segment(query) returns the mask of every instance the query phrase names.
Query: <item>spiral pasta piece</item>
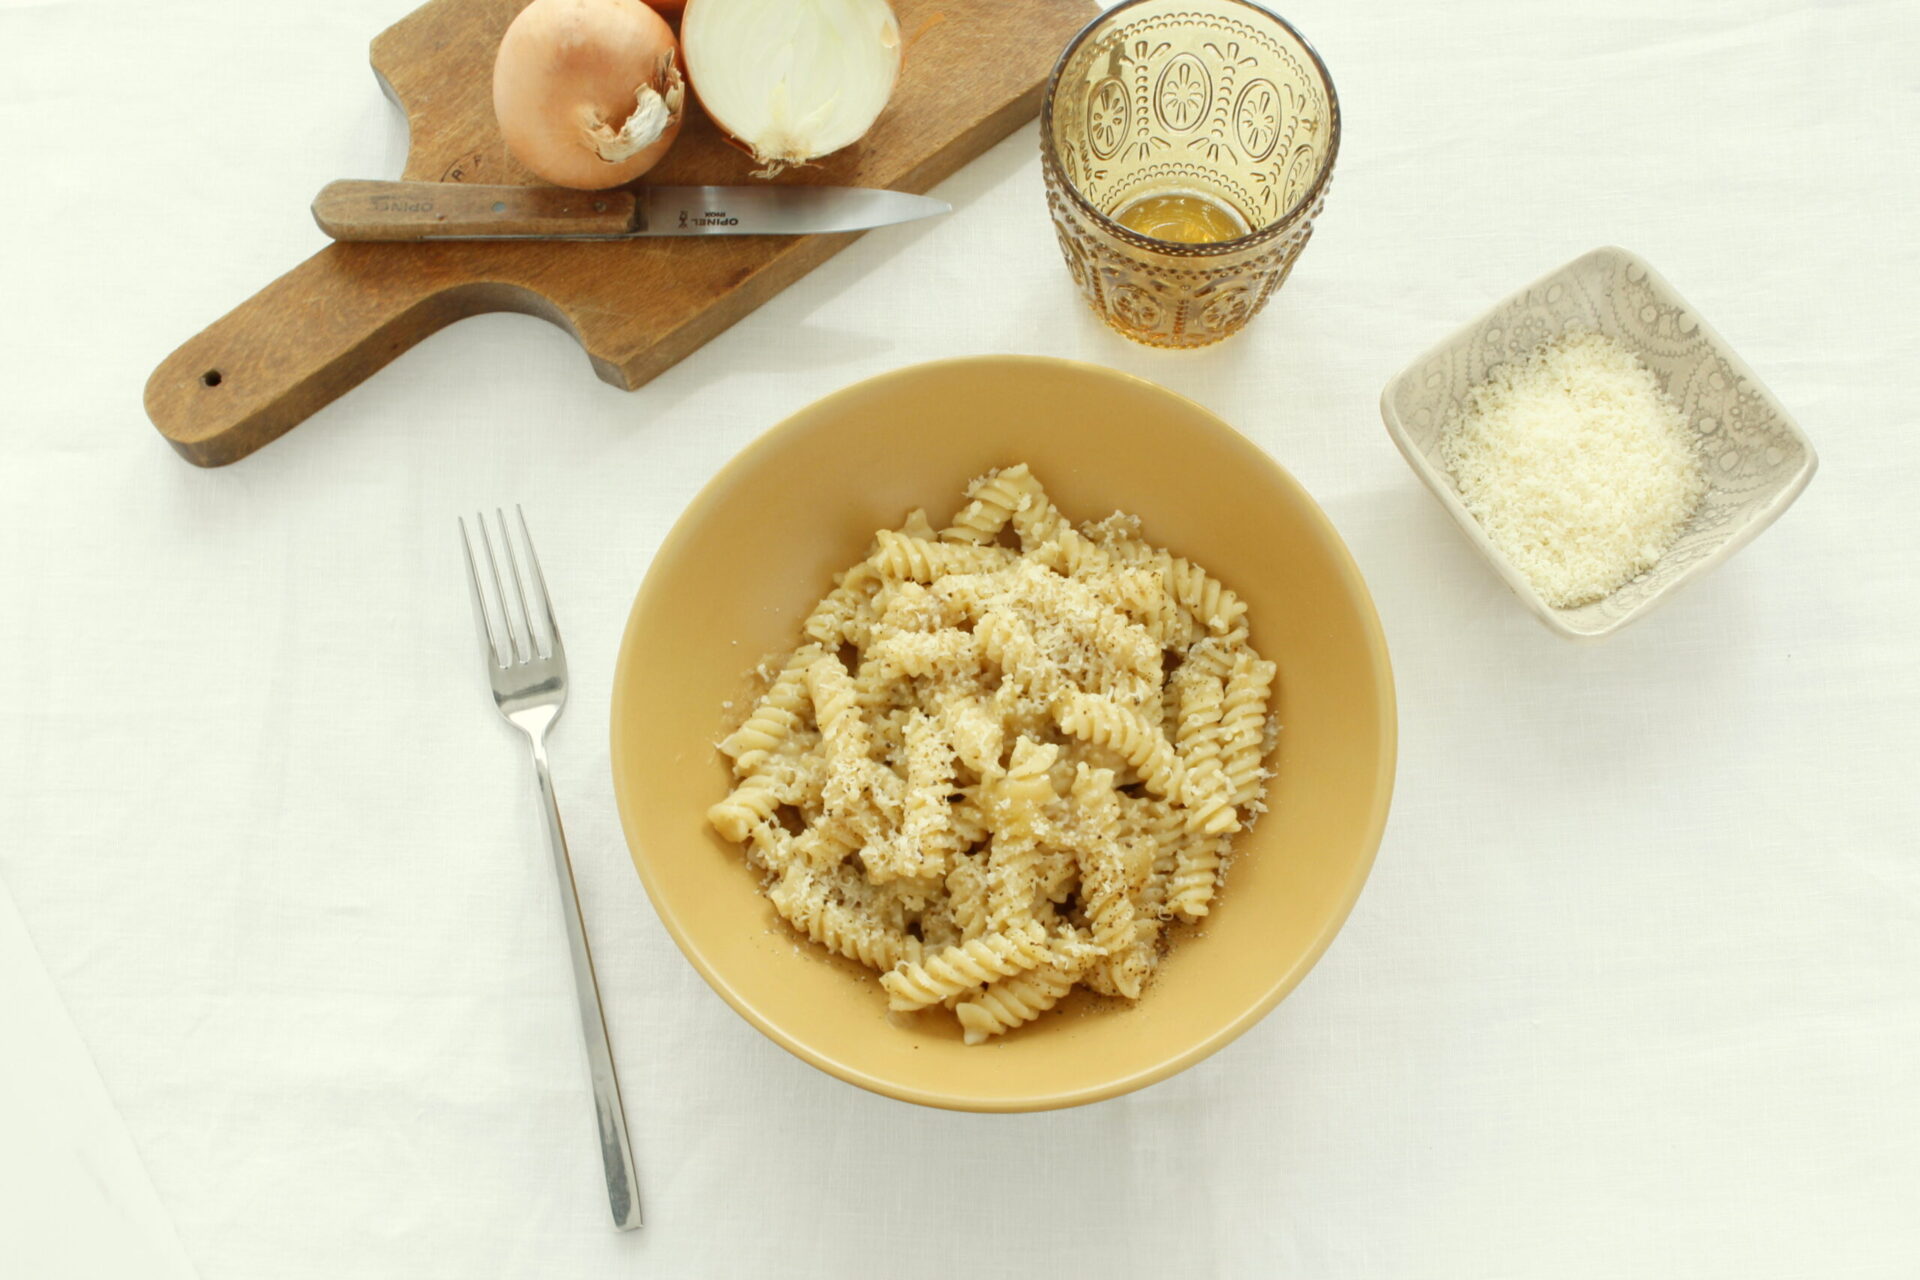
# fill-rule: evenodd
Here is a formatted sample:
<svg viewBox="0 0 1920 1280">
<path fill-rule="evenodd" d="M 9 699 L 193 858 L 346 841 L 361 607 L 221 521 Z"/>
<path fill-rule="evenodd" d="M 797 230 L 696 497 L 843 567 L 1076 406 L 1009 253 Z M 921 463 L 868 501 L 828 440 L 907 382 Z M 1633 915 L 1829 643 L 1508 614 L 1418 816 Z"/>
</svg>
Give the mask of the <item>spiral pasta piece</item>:
<svg viewBox="0 0 1920 1280">
<path fill-rule="evenodd" d="M 1007 679 L 1044 693 L 1058 685 L 1058 676 L 1047 669 L 1031 627 L 1008 609 L 989 609 L 977 622 L 972 634 L 986 658 L 996 664 Z"/>
<path fill-rule="evenodd" d="M 1259 794 L 1264 778 L 1262 763 L 1268 706 L 1277 669 L 1274 663 L 1259 659 L 1247 651 L 1237 660 L 1225 689 L 1221 727 L 1223 765 L 1232 790 L 1231 804 L 1247 805 Z"/>
<path fill-rule="evenodd" d="M 1185 660 L 1178 675 L 1185 675 L 1191 678 L 1205 676 L 1224 683 L 1230 674 L 1236 658 L 1247 646 L 1245 633 L 1236 633 L 1225 636 L 1206 636 L 1198 640 L 1186 650 Z"/>
<path fill-rule="evenodd" d="M 805 677 L 823 739 L 831 751 L 837 745 L 862 755 L 869 736 L 866 725 L 860 714 L 856 689 L 851 675 L 834 655 L 824 654 L 806 667 Z"/>
<path fill-rule="evenodd" d="M 1143 920 L 1163 921 L 1170 913 L 1167 898 L 1170 886 L 1170 879 L 1174 866 L 1174 855 L 1170 850 L 1163 859 L 1153 852 L 1150 857 L 1150 870 L 1145 882 L 1135 898 L 1136 922 Z"/>
<path fill-rule="evenodd" d="M 867 562 L 886 577 L 929 583 L 949 574 L 977 572 L 1004 565 L 1010 558 L 1007 551 L 998 547 L 932 541 L 882 529 L 877 535 L 877 549 Z"/>
<path fill-rule="evenodd" d="M 860 913 L 831 899 L 829 885 L 814 872 L 795 865 L 766 892 L 778 912 L 814 943 L 874 969 L 889 969 L 905 960 L 917 958 L 920 944 L 909 936 L 878 927 Z"/>
<path fill-rule="evenodd" d="M 1001 592 L 1002 588 L 998 572 L 988 573 L 951 573 L 939 578 L 930 585 L 929 592 L 938 608 L 943 625 L 959 626 L 978 618 Z"/>
<path fill-rule="evenodd" d="M 1067 518 L 1042 491 L 1036 490 L 1011 516 L 1011 522 L 1017 532 L 1024 551 L 1033 552 L 1051 542 L 1057 542 L 1065 533 L 1080 537 Z"/>
<path fill-rule="evenodd" d="M 874 642 L 867 652 L 868 663 L 880 674 L 887 677 L 911 676 L 934 677 L 945 671 L 972 668 L 977 662 L 977 638 L 967 632 L 951 627 L 929 632 L 900 631 Z"/>
<path fill-rule="evenodd" d="M 792 839 L 790 848 L 796 859 L 812 870 L 824 873 L 834 871 L 862 846 L 859 838 L 847 828 L 827 822 L 816 822 Z"/>
<path fill-rule="evenodd" d="M 1050 961 L 1016 976 L 989 984 L 980 994 L 955 1006 L 968 1045 L 975 1045 L 1027 1023 L 1054 1007 L 1073 987 L 1084 970 L 1090 953 L 1083 945 L 1068 939 L 1055 944 Z"/>
<path fill-rule="evenodd" d="M 807 667 L 806 677 L 823 743 L 827 770 L 821 793 L 828 812 L 853 816 L 858 827 L 863 809 L 859 801 L 873 772 L 863 767 L 871 752 L 871 731 L 862 713 L 854 681 L 835 655 L 826 653 Z"/>
<path fill-rule="evenodd" d="M 1135 906 L 1117 845 L 1110 841 L 1082 863 L 1082 907 L 1091 926 L 1091 943 L 1104 957 L 1101 963 L 1102 976 L 1112 988 L 1111 993 L 1136 999 L 1140 992 L 1136 981 L 1123 986 L 1111 962 L 1130 950 L 1134 936 Z"/>
<path fill-rule="evenodd" d="M 1182 798 L 1187 810 L 1187 825 L 1190 830 L 1208 835 L 1215 835 L 1240 829 L 1241 824 L 1233 802 L 1234 785 L 1217 758 L 1203 757 L 1186 765 L 1182 779 Z"/>
<path fill-rule="evenodd" d="M 780 874 L 802 856 L 798 849 L 798 838 L 775 822 L 759 821 L 751 825 L 744 840 L 750 863 L 765 871 Z"/>
<path fill-rule="evenodd" d="M 988 840 L 994 833 L 993 827 L 987 815 L 978 803 L 977 788 L 961 790 L 959 797 L 950 806 L 950 818 L 958 841 L 966 846 L 978 845 Z"/>
<path fill-rule="evenodd" d="M 1170 596 L 1165 578 L 1161 573 L 1143 566 L 1111 563 L 1107 567 L 1090 573 L 1087 579 L 1090 588 L 1102 602 L 1131 620 L 1145 627 L 1162 648 L 1183 648 L 1192 638 L 1192 624 Z"/>
<path fill-rule="evenodd" d="M 930 540 L 936 537 L 937 533 L 924 508 L 915 508 L 904 518 L 899 532 L 909 536 Z"/>
<path fill-rule="evenodd" d="M 1021 918 L 1031 913 L 1036 902 L 1041 897 L 1040 856 L 1036 840 L 1030 836 L 1016 837 L 996 834 L 989 848 L 987 880 L 988 888 L 988 927 L 990 931 L 1003 931 Z"/>
<path fill-rule="evenodd" d="M 961 940 L 970 941 L 985 934 L 989 924 L 988 880 L 983 860 L 975 858 L 959 859 L 946 878 L 948 913 L 961 932 Z"/>
<path fill-rule="evenodd" d="M 1196 564 L 1181 557 L 1168 556 L 1164 562 L 1172 593 L 1198 624 L 1215 634 L 1227 634 L 1243 618 L 1247 607 L 1234 593 Z"/>
<path fill-rule="evenodd" d="M 1036 867 L 1036 912 L 1040 903 L 1061 904 L 1076 891 L 1080 882 L 1080 873 L 1076 859 L 1065 849 L 1044 849 L 1039 852 Z"/>
<path fill-rule="evenodd" d="M 906 778 L 901 799 L 902 815 L 898 834 L 864 855 L 868 873 L 877 882 L 911 879 L 945 879 L 951 855 L 960 843 L 953 833 L 949 794 L 955 766 L 954 753 L 933 718 L 917 710 L 909 713 L 905 727 Z"/>
<path fill-rule="evenodd" d="M 970 500 L 939 535 L 945 540 L 983 545 L 992 543 L 1015 512 L 1042 490 L 1026 464 L 1020 464 L 990 472 L 969 486 L 967 492 Z"/>
<path fill-rule="evenodd" d="M 1101 695 L 1075 692 L 1065 696 L 1055 714 L 1062 731 L 1117 752 L 1139 772 L 1148 789 L 1159 796 L 1178 796 L 1180 760 L 1160 730 L 1134 712 Z"/>
<path fill-rule="evenodd" d="M 736 842 L 746 841 L 755 827 L 771 818 L 774 812 L 784 801 L 778 780 L 765 775 L 755 775 L 744 780 L 721 801 L 710 807 L 707 813 L 707 820 L 723 838 Z"/>
<path fill-rule="evenodd" d="M 821 655 L 817 645 L 806 645 L 795 651 L 739 728 L 719 742 L 719 750 L 731 759 L 736 776 L 747 776 L 800 729 L 804 723 L 810 704 L 806 681 L 806 668 Z"/>
<path fill-rule="evenodd" d="M 1044 540 L 1030 548 L 1030 553 L 1036 561 L 1071 579 L 1105 571 L 1110 567 L 1111 558 L 1105 549 L 1063 522 L 1052 527 Z"/>
<path fill-rule="evenodd" d="M 821 599 L 803 624 L 802 631 L 818 643 L 833 648 L 850 643 L 860 648 L 866 644 L 874 621 L 872 603 L 883 582 L 882 576 L 869 565 L 864 563 L 855 566 L 839 576 L 834 589 Z"/>
<path fill-rule="evenodd" d="M 1175 746 L 1192 762 L 1201 758 L 1218 758 L 1222 747 L 1216 730 L 1220 724 L 1224 709 L 1224 685 L 1222 680 L 1203 670 L 1198 670 L 1190 663 L 1183 666 L 1168 684 L 1179 690 L 1179 714 L 1174 736 Z"/>
<path fill-rule="evenodd" d="M 1042 744 L 1022 735 L 1015 742 L 1005 774 L 993 783 L 991 790 L 996 829 L 1023 839 L 1036 838 L 1043 820 L 1045 807 L 1057 799 L 1049 771 L 1061 751 L 1057 744 Z"/>
<path fill-rule="evenodd" d="M 1031 970 L 1015 978 L 990 984 L 979 996 L 955 1006 L 955 1012 L 963 1028 L 965 1042 L 970 1045 L 982 1044 L 988 1039 L 1032 1021 L 1056 1005 L 1076 985 L 1076 975 L 1063 968 L 1049 966 Z"/>
<path fill-rule="evenodd" d="M 1168 887 L 1168 902 L 1173 912 L 1182 918 L 1196 920 L 1208 914 L 1217 884 L 1223 847 L 1222 838 L 1215 836 L 1192 839 L 1178 849 Z"/>
<path fill-rule="evenodd" d="M 1045 963 L 1049 957 L 1044 934 L 1038 925 L 1029 921 L 1005 933 L 986 935 L 916 960 L 906 960 L 879 978 L 888 993 L 890 1010 L 909 1012 L 942 1002 L 951 996 Z"/>
<path fill-rule="evenodd" d="M 883 636 L 896 632 L 912 633 L 934 631 L 953 624 L 947 604 L 927 586 L 912 580 L 883 580 L 883 584 L 875 595 L 871 606 L 875 612 L 874 631 Z"/>
<path fill-rule="evenodd" d="M 1158 919 L 1139 914 L 1133 921 L 1132 936 L 1128 944 L 1117 954 L 1101 962 L 1106 970 L 1106 981 L 1121 994 L 1134 993 L 1127 998 L 1138 999 L 1159 964 L 1158 940 L 1164 924 Z"/>
</svg>

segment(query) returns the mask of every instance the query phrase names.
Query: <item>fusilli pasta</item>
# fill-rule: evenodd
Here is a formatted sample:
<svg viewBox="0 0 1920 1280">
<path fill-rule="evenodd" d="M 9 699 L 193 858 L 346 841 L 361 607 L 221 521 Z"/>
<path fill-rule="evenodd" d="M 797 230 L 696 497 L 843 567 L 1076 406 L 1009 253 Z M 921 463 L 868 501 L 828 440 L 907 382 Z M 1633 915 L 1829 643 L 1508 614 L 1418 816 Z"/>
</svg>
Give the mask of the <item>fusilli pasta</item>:
<svg viewBox="0 0 1920 1280">
<path fill-rule="evenodd" d="M 915 510 L 897 530 L 879 530 L 867 558 L 841 574 L 803 623 L 802 645 L 767 669 L 767 690 L 720 745 L 736 782 L 707 815 L 716 832 L 744 847 L 778 913 L 819 946 L 877 970 L 891 1010 L 952 1009 L 969 1044 L 1036 1020 L 1078 985 L 1131 1001 L 1150 983 L 1173 922 L 1211 913 L 1233 835 L 1263 810 L 1275 667 L 1251 649 L 1244 602 L 1201 567 L 1144 541 L 1136 518 L 1119 514 L 1076 528 L 1023 464 L 979 477 L 945 529 Z"/>
</svg>

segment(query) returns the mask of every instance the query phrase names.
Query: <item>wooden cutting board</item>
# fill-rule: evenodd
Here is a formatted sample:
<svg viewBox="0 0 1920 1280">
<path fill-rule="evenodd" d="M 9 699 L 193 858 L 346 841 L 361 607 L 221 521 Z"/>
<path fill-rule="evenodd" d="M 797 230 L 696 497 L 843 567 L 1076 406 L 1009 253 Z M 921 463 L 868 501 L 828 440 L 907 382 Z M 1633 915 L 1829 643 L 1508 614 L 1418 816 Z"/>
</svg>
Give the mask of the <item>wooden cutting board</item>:
<svg viewBox="0 0 1920 1280">
<path fill-rule="evenodd" d="M 148 380 L 144 406 L 159 431 L 189 462 L 208 467 L 234 462 L 281 435 L 431 333 L 466 316 L 505 310 L 541 316 L 572 332 L 601 378 L 626 390 L 640 387 L 852 241 L 852 235 L 545 243 L 329 244 L 169 355 Z M 874 129 L 855 147 L 774 181 L 885 187 L 922 193 L 1035 115 L 1050 66 L 1071 36 L 1099 9 L 1092 0 L 894 0 L 909 47 L 895 95 Z M 491 109 L 491 69 L 500 35 L 526 0 L 432 0 L 372 41 L 372 69 L 408 118 L 411 134 L 405 179 L 473 183 L 531 183 L 531 175 L 503 150 Z M 752 160 L 728 144 L 695 107 L 671 153 L 647 178 L 667 185 L 751 183 Z"/>
</svg>

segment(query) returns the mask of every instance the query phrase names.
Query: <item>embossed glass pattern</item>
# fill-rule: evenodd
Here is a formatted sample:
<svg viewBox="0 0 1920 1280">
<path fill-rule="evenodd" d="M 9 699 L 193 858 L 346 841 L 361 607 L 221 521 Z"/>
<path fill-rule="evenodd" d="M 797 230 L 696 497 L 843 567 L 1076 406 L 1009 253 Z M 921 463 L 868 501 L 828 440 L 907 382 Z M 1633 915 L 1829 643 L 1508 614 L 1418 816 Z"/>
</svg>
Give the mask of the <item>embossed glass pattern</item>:
<svg viewBox="0 0 1920 1280">
<path fill-rule="evenodd" d="M 1063 52 L 1046 90 L 1040 128 L 1048 205 L 1070 273 L 1096 312 L 1121 334 L 1150 345 L 1195 348 L 1238 332 L 1283 282 L 1308 239 L 1324 200 L 1339 140 L 1339 108 L 1333 85 L 1317 54 L 1283 19 L 1245 0 L 1128 0 L 1088 25 Z M 1194 195 L 1232 208 L 1251 230 L 1235 239 L 1183 245 L 1150 238 L 1117 223 L 1112 215 L 1144 197 L 1171 193 Z"/>
</svg>

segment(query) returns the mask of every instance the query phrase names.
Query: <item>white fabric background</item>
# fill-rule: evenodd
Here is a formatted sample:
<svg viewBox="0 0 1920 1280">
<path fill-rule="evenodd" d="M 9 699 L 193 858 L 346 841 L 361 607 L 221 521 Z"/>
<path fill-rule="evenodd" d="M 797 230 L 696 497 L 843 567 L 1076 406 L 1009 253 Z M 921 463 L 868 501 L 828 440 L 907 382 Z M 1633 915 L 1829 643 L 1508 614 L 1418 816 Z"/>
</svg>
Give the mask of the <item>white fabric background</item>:
<svg viewBox="0 0 1920 1280">
<path fill-rule="evenodd" d="M 304 208 L 327 179 L 397 173 L 405 137 L 366 69 L 366 43 L 408 0 L 285 5 L 55 1 L 0 6 L 4 427 L 0 434 L 0 872 L 193 1265 L 206 1280 L 294 1277 L 1034 1275 L 1910 1277 L 1920 1272 L 1920 724 L 1914 436 L 1920 11 L 1910 0 L 1398 4 L 1288 3 L 1336 74 L 1346 136 L 1325 219 L 1292 282 L 1243 338 L 1204 353 L 1158 354 L 1111 337 L 1081 308 L 1055 255 L 1030 126 L 946 183 L 952 218 L 870 236 L 638 394 L 605 387 L 561 331 L 517 315 L 459 323 L 240 466 L 203 473 L 175 459 L 142 416 L 142 382 L 166 352 L 322 243 Z M 1060 354 L 1147 375 L 1216 409 L 1290 468 L 1330 511 L 1374 588 L 1398 670 L 1403 740 L 1396 805 L 1373 879 L 1341 938 L 1296 995 L 1216 1059 L 1133 1097 L 1060 1114 L 994 1118 L 923 1111 L 849 1088 L 776 1050 L 709 992 L 662 932 L 629 865 L 613 812 L 605 739 L 609 671 L 631 593 L 682 505 L 733 452 L 785 414 L 850 381 L 926 358 L 997 350 Z M 1602 242 L 1644 253 L 1721 329 L 1801 419 L 1824 459 L 1812 488 L 1772 531 L 1647 622 L 1593 648 L 1556 639 L 1514 602 L 1404 467 L 1377 421 L 1378 387 L 1430 342 L 1513 287 Z M 568 633 L 576 690 L 553 751 L 638 1149 L 648 1226 L 624 1238 L 607 1230 L 553 889 L 524 757 L 482 694 L 452 527 L 456 512 L 517 499 L 529 511 Z M 22 1063 L 57 1048 L 9 1025 L 0 1052 Z M 8 1274 L 80 1274 L 82 1255 L 53 1251 Z M 31 1178 L 34 1147 L 0 1135 L 0 1169 Z M 0 1207 L 0 1256 L 26 1238 L 13 1203 Z"/>
</svg>

